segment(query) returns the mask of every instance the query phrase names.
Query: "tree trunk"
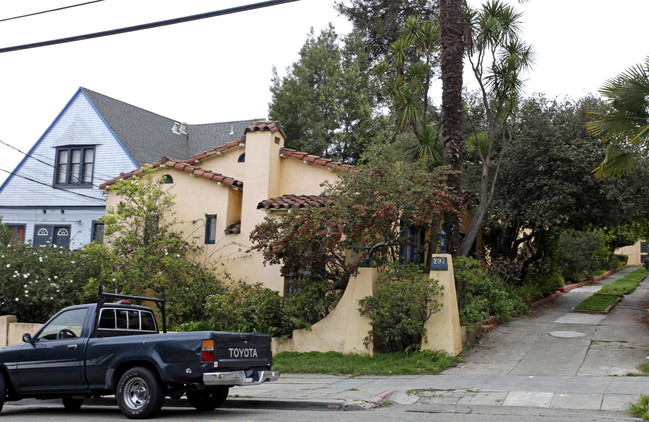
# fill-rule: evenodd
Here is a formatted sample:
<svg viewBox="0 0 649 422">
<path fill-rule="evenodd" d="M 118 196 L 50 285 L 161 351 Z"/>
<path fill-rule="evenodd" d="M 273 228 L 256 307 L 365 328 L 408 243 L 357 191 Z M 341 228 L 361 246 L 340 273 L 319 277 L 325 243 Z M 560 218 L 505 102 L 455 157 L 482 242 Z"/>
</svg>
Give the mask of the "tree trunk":
<svg viewBox="0 0 649 422">
<path fill-rule="evenodd" d="M 462 143 L 462 132 L 464 116 L 462 96 L 464 39 L 464 22 L 462 10 L 462 0 L 439 0 L 442 51 L 441 56 L 442 99 L 441 114 L 441 128 L 444 164 L 448 165 L 457 173 L 448 178 L 448 186 L 459 193 L 461 192 L 461 178 L 460 174 Z M 460 254 L 460 215 L 448 212 L 444 216 L 444 230 L 447 235 L 448 252 L 455 257 Z"/>
</svg>

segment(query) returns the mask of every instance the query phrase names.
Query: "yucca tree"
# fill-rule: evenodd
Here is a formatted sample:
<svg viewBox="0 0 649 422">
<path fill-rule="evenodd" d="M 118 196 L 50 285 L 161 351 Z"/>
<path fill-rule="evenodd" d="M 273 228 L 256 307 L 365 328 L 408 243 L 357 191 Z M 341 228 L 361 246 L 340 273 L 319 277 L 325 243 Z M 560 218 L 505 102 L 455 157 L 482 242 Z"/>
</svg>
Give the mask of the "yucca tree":
<svg viewBox="0 0 649 422">
<path fill-rule="evenodd" d="M 531 68 L 533 60 L 533 49 L 520 39 L 520 20 L 522 13 L 517 12 L 514 8 L 499 0 L 485 2 L 479 10 L 468 10 L 467 17 L 471 26 L 472 42 L 468 50 L 468 59 L 473 73 L 478 84 L 485 116 L 485 122 L 470 122 L 475 131 L 473 139 L 481 166 L 479 201 L 472 221 L 462 242 L 461 255 L 468 255 L 485 218 L 494 194 L 501 159 L 506 150 L 506 145 L 511 138 L 511 125 L 521 97 L 524 83 L 523 75 Z M 486 132 L 479 129 L 482 125 L 486 126 Z"/>
<path fill-rule="evenodd" d="M 389 47 L 387 56 L 375 66 L 374 73 L 379 81 L 383 96 L 393 113 L 397 124 L 401 129 L 413 135 L 419 142 L 419 148 L 418 155 L 428 158 L 434 166 L 442 164 L 441 149 L 441 142 L 438 129 L 431 123 L 429 93 L 439 51 L 439 26 L 436 21 L 425 20 L 418 16 L 407 17 L 399 32 L 399 36 Z"/>
<path fill-rule="evenodd" d="M 603 142 L 609 143 L 605 159 L 595 170 L 595 174 L 601 177 L 622 176 L 629 173 L 635 169 L 649 148 L 649 55 L 643 63 L 633 66 L 605 83 L 599 91 L 610 107 L 609 111 L 601 115 L 595 120 L 587 123 L 587 128 L 592 135 L 602 137 Z"/>
</svg>

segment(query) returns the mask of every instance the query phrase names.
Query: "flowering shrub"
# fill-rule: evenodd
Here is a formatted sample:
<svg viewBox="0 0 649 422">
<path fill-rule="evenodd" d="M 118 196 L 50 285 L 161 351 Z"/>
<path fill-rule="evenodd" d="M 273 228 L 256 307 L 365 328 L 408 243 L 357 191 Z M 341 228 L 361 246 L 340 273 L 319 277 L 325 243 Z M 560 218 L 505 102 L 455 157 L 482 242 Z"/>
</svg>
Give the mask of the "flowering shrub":
<svg viewBox="0 0 649 422">
<path fill-rule="evenodd" d="M 432 171 L 419 163 L 390 162 L 373 164 L 342 174 L 336 183 L 326 185 L 321 198 L 325 205 L 293 210 L 282 214 L 270 216 L 251 233 L 252 249 L 260 251 L 266 263 L 282 265 L 282 272 L 304 279 L 328 281 L 332 289 L 344 289 L 350 276 L 357 268 L 363 256 L 362 250 L 367 244 L 372 250 L 372 264 L 377 266 L 398 260 L 400 247 L 409 241 L 403 235 L 403 227 L 415 226 L 424 228 L 428 227 L 445 212 L 458 210 L 459 198 L 449 190 L 445 183 L 449 173 L 448 169 L 438 167 Z"/>
<path fill-rule="evenodd" d="M 0 315 L 16 315 L 19 321 L 30 322 L 44 322 L 63 307 L 94 300 L 97 292 L 86 290 L 89 280 L 99 274 L 101 264 L 81 251 L 72 251 L 60 248 L 35 248 L 22 244 L 0 245 Z"/>
</svg>

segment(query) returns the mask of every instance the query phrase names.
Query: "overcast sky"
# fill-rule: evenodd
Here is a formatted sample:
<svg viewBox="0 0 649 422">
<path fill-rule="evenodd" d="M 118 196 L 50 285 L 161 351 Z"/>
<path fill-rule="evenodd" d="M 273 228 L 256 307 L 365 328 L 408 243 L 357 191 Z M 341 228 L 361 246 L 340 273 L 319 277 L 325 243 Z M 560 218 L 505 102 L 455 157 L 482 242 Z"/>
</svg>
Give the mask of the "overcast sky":
<svg viewBox="0 0 649 422">
<path fill-rule="evenodd" d="M 331 21 L 340 34 L 348 32 L 351 26 L 333 10 L 334 0 L 301 0 L 296 2 L 262 9 L 144 31 L 60 45 L 0 54 L 0 140 L 26 151 L 37 141 L 80 86 L 90 89 L 170 118 L 193 124 L 266 117 L 270 98 L 269 88 L 273 65 L 282 73 L 295 61 L 311 26 L 318 32 Z M 543 92 L 550 96 L 578 98 L 588 93 L 595 93 L 605 80 L 642 61 L 649 53 L 646 19 L 649 14 L 649 0 L 530 0 L 525 3 L 511 2 L 524 13 L 523 37 L 535 47 L 536 66 L 528 77 L 527 92 Z M 37 16 L 0 22 L 0 48 L 89 33 L 218 10 L 252 3 L 256 0 L 105 0 L 98 3 Z M 0 14 L 1 19 L 82 2 L 88 0 L 29 0 L 3 3 Z M 20 161 L 21 155 L 0 143 L 0 183 Z M 476 7 L 481 1 L 469 0 Z"/>
</svg>

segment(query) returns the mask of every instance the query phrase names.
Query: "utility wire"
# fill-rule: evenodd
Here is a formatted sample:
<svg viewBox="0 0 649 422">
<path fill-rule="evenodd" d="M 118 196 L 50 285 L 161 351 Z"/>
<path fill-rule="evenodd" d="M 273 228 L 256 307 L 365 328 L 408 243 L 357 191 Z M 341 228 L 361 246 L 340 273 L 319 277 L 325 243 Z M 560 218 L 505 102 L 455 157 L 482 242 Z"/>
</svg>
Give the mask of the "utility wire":
<svg viewBox="0 0 649 422">
<path fill-rule="evenodd" d="M 47 13 L 63 10 L 65 9 L 77 7 L 86 5 L 103 1 L 105 0 L 94 0 L 83 3 L 72 5 L 62 7 L 58 8 L 41 11 L 23 15 L 13 17 L 9 18 L 0 19 L 0 22 L 3 22 L 22 18 L 34 16 Z"/>
<path fill-rule="evenodd" d="M 0 140 L 0 144 L 7 146 L 25 156 L 33 159 L 54 169 L 56 169 L 56 166 L 50 163 L 45 161 L 38 158 L 33 154 L 27 153 L 14 146 L 9 144 L 2 140 Z M 114 176 L 105 175 L 97 172 L 94 173 L 98 176 L 109 178 L 110 181 Z M 100 186 L 93 183 L 92 186 L 98 188 Z"/>
<path fill-rule="evenodd" d="M 12 176 L 16 176 L 32 182 L 52 188 L 70 193 L 83 197 L 95 200 L 104 202 L 104 200 L 100 198 L 95 197 L 70 190 L 55 186 L 51 185 L 51 184 L 36 180 L 26 176 L 24 176 L 15 172 L 6 170 L 1 168 L 0 167 L 0 171 L 7 173 Z"/>
<path fill-rule="evenodd" d="M 204 13 L 166 20 L 116 29 L 81 35 L 27 44 L 16 46 L 0 48 L 0 53 L 4 53 L 28 49 L 61 44 L 102 37 L 143 30 L 204 19 L 247 11 L 298 1 L 300 0 L 271 0 L 262 2 Z"/>
</svg>

